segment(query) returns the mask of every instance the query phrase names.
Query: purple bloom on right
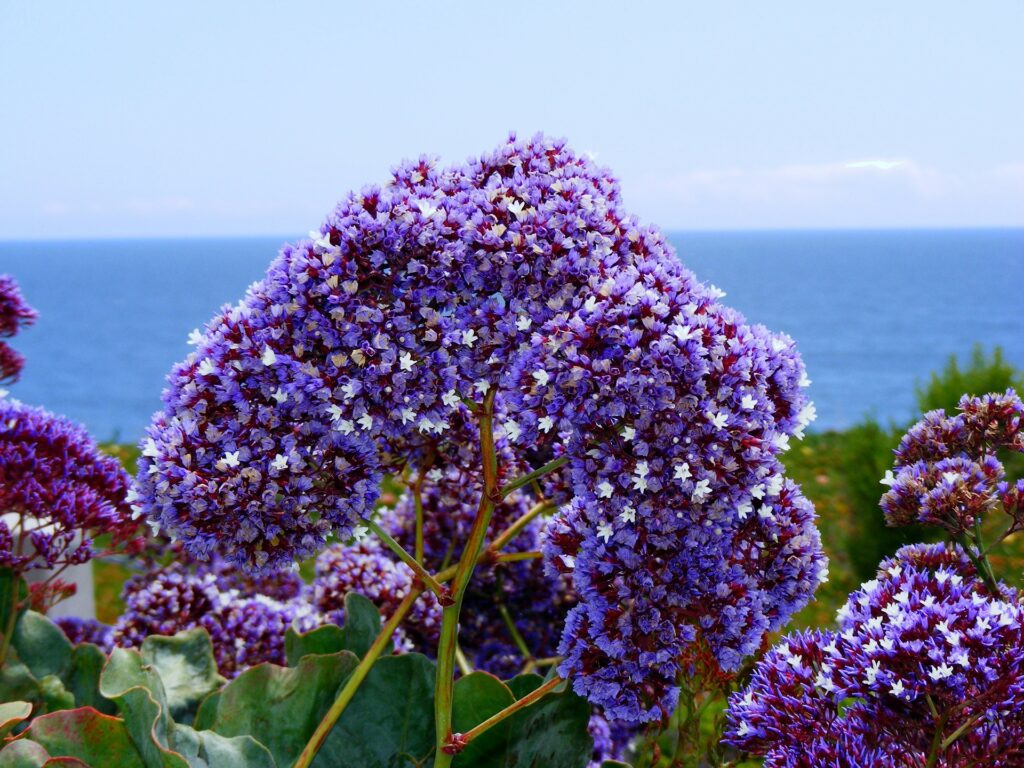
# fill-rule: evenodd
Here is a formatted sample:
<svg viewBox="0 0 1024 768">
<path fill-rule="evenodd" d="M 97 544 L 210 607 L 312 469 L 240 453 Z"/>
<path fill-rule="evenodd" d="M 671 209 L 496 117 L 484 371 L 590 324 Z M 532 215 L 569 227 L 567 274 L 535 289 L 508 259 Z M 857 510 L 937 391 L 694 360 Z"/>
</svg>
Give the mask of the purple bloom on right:
<svg viewBox="0 0 1024 768">
<path fill-rule="evenodd" d="M 33 323 L 37 317 L 37 312 L 25 302 L 17 283 L 10 275 L 0 273 L 0 383 L 16 380 L 24 365 L 24 358 L 3 340 L 15 336 L 20 329 Z"/>
<path fill-rule="evenodd" d="M 915 522 L 940 527 L 959 540 L 973 535 L 985 515 L 1002 503 L 1004 510 L 1014 521 L 1012 533 L 1024 526 L 1024 508 L 1021 504 L 1020 484 L 1012 485 L 1004 481 L 1005 471 L 996 454 L 1000 450 L 1024 452 L 1024 404 L 1013 390 L 978 397 L 964 396 L 958 406 L 959 413 L 950 416 L 941 410 L 931 411 L 907 432 L 897 449 L 894 469 L 881 482 L 891 487 L 881 500 L 881 506 L 890 525 L 898 526 Z"/>
<path fill-rule="evenodd" d="M 943 768 L 978 765 L 1007 768 L 1024 764 L 1024 611 L 1016 591 L 1002 585 L 997 595 L 989 591 L 960 547 L 938 544 L 907 546 L 882 563 L 877 578 L 863 585 L 838 612 L 838 631 L 800 632 L 785 638 L 758 663 L 747 688 L 731 696 L 726 742 L 766 760 L 765 765 L 816 768 L 867 766 L 937 766 Z"/>
</svg>

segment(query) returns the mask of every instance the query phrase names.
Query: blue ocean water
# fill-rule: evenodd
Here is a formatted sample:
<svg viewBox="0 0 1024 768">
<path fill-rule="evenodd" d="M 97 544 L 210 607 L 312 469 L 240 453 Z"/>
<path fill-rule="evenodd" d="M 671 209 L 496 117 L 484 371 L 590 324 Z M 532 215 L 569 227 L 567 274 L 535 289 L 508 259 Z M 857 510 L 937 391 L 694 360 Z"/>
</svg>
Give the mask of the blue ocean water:
<svg viewBox="0 0 1024 768">
<path fill-rule="evenodd" d="M 868 411 L 883 419 L 905 420 L 913 415 L 913 388 L 952 354 L 967 354 L 975 342 L 1002 346 L 1011 362 L 1024 367 L 1024 229 L 980 230 L 689 232 L 671 236 L 682 259 L 698 276 L 728 292 L 725 301 L 743 311 L 750 320 L 793 335 L 806 361 L 820 418 L 815 428 L 843 428 Z M 137 440 L 159 404 L 164 377 L 173 363 L 188 354 L 187 333 L 203 324 L 223 304 L 236 302 L 250 283 L 260 278 L 282 238 L 0 243 L 0 272 L 12 272 L 42 317 L 13 343 L 29 359 L 21 381 L 10 387 L 11 395 L 82 421 L 99 439 Z"/>
</svg>

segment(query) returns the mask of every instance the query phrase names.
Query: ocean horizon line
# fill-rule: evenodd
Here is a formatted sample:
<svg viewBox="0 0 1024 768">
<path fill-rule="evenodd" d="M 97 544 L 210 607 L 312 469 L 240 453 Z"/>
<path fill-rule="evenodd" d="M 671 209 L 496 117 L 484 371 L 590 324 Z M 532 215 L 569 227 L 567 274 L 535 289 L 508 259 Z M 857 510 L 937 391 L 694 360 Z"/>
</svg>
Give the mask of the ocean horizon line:
<svg viewBox="0 0 1024 768">
<path fill-rule="evenodd" d="M 1024 224 L 1004 225 L 922 226 L 874 226 L 852 227 L 848 226 L 792 227 L 740 227 L 726 228 L 706 227 L 684 228 L 661 228 L 666 235 L 713 234 L 734 235 L 813 234 L 817 233 L 858 234 L 905 232 L 909 233 L 1004 232 L 1024 231 Z M 130 242 L 211 241 L 267 240 L 278 239 L 283 243 L 302 239 L 307 234 L 256 233 L 240 234 L 165 234 L 40 237 L 0 237 L 0 245 L 4 246 L 21 244 Z"/>
</svg>

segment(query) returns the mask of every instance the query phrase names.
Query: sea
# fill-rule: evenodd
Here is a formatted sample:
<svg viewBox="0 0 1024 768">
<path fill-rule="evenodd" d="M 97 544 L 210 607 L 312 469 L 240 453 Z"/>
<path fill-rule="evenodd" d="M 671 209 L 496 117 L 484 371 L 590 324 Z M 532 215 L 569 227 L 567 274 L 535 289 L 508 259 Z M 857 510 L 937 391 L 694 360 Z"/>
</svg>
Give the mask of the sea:
<svg viewBox="0 0 1024 768">
<path fill-rule="evenodd" d="M 933 230 L 858 230 L 677 232 L 670 235 L 682 261 L 701 278 L 727 292 L 724 301 L 742 311 L 749 320 L 794 337 L 806 363 L 819 416 L 814 429 L 843 429 L 868 414 L 885 421 L 905 423 L 915 415 L 914 389 L 953 355 L 966 356 L 975 344 L 1002 347 L 1008 360 L 1024 369 L 1024 229 Z M 250 238 L 0 242 L 0 272 L 12 273 L 40 315 L 38 322 L 9 342 L 28 358 L 21 380 L 7 387 L 9 396 L 45 407 L 84 423 L 97 439 L 137 442 L 160 404 L 161 389 L 172 364 L 188 355 L 187 337 L 223 305 L 236 303 L 249 284 L 259 279 L 286 238 Z"/>
</svg>

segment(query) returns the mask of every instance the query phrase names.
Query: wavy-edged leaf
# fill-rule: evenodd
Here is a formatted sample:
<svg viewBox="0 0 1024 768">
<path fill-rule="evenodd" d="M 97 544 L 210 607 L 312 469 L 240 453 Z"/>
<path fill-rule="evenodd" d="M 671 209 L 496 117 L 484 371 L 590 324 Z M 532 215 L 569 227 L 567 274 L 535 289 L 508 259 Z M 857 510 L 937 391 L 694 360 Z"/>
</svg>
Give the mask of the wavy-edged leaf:
<svg viewBox="0 0 1024 768">
<path fill-rule="evenodd" d="M 344 625 L 340 627 L 332 624 L 324 625 L 305 633 L 300 633 L 290 628 L 286 631 L 285 642 L 286 661 L 289 666 L 296 666 L 302 657 L 311 654 L 332 654 L 346 649 L 361 658 L 365 655 L 381 630 L 381 617 L 379 611 L 370 600 L 355 592 L 349 592 L 344 598 Z"/>
<path fill-rule="evenodd" d="M 44 748 L 51 757 L 73 757 L 94 768 L 113 766 L 120 768 L 147 768 L 133 742 L 123 720 L 103 714 L 90 707 L 59 711 L 36 718 L 24 735 Z"/>
<path fill-rule="evenodd" d="M 32 709 L 32 704 L 25 701 L 9 701 L 0 704 L 0 738 L 4 737 L 17 725 L 27 719 L 31 715 Z"/>
<path fill-rule="evenodd" d="M 89 643 L 83 643 L 73 647 L 70 668 L 64 679 L 65 688 L 74 696 L 75 706 L 90 706 L 106 714 L 115 714 L 117 710 L 115 704 L 101 695 L 99 688 L 100 677 L 107 658 L 103 651 L 96 645 Z"/>
<path fill-rule="evenodd" d="M 70 668 L 72 653 L 72 646 L 63 632 L 59 627 L 44 616 L 33 611 L 26 611 L 18 620 L 12 638 L 12 643 L 21 661 L 38 680 L 50 675 L 63 677 Z"/>
<path fill-rule="evenodd" d="M 170 716 L 178 723 L 190 725 L 201 701 L 222 686 L 226 681 L 219 673 L 214 659 L 212 642 L 205 629 L 198 628 L 169 636 L 152 635 L 144 639 L 141 648 L 141 655 L 144 662 L 155 670 L 162 683 Z"/>
<path fill-rule="evenodd" d="M 25 739 L 19 739 L 6 745 L 0 752 L 0 768 L 42 768 L 50 758 L 49 753 L 38 743 Z"/>
<path fill-rule="evenodd" d="M 290 766 L 300 752 L 334 700 L 339 687 L 359 663 L 354 653 L 344 651 L 334 654 L 304 656 L 296 667 L 282 667 L 267 663 L 258 665 L 243 672 L 202 705 L 196 719 L 197 724 L 226 737 L 251 736 L 268 748 L 278 767 Z"/>
</svg>

